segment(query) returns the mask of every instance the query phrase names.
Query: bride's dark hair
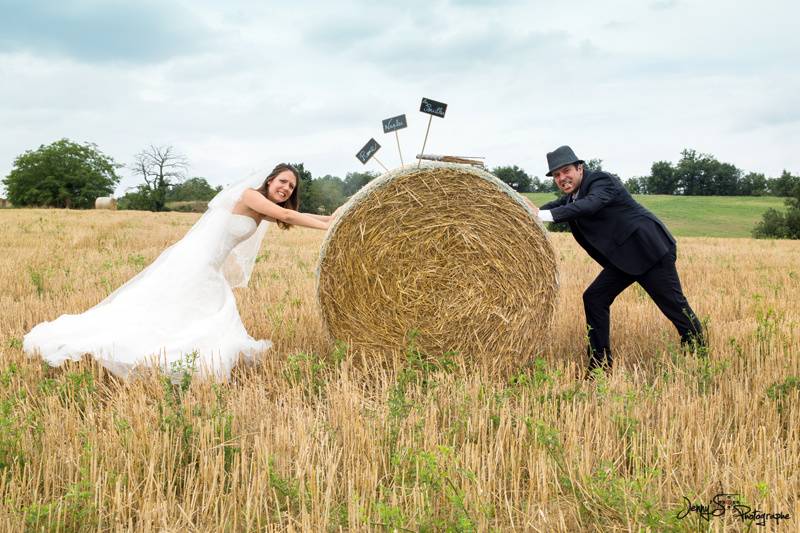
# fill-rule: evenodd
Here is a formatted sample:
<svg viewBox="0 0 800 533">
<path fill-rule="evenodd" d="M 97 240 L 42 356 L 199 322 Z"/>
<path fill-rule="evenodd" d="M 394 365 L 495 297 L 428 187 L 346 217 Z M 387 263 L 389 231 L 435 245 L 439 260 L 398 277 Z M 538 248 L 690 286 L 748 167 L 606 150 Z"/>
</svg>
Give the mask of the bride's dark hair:
<svg viewBox="0 0 800 533">
<path fill-rule="evenodd" d="M 269 183 L 278 175 L 285 171 L 289 171 L 293 173 L 296 179 L 296 184 L 289 198 L 278 205 L 287 209 L 298 211 L 300 204 L 300 191 L 301 181 L 299 173 L 291 164 L 281 163 L 274 168 L 266 178 L 262 186 L 257 189 L 265 198 L 268 198 L 267 192 Z M 276 221 L 278 226 L 282 229 L 288 229 L 292 226 L 281 221 Z"/>
</svg>

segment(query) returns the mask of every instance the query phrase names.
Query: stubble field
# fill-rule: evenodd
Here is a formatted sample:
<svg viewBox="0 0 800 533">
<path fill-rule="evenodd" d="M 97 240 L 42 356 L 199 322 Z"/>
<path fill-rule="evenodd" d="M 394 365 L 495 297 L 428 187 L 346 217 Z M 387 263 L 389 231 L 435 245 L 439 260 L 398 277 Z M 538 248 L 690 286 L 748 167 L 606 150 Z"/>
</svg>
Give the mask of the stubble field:
<svg viewBox="0 0 800 533">
<path fill-rule="evenodd" d="M 230 383 L 185 382 L 173 387 L 156 373 L 126 384 L 89 360 L 53 369 L 21 351 L 21 337 L 38 322 L 89 308 L 152 261 L 167 246 L 181 237 L 198 216 L 193 214 L 0 209 L 0 531 L 250 531 L 255 530 L 356 531 L 681 531 L 798 530 L 800 506 L 800 242 L 702 238 L 679 238 L 678 267 L 690 303 L 707 326 L 711 343 L 707 360 L 677 350 L 678 335 L 639 287 L 630 287 L 611 308 L 615 371 L 591 383 L 576 379 L 584 367 L 582 292 L 599 270 L 567 233 L 550 235 L 558 252 L 561 286 L 550 343 L 521 356 L 513 372 L 494 376 L 466 354 L 423 354 L 410 345 L 391 353 L 355 353 L 326 336 L 316 303 L 314 271 L 323 232 L 269 229 L 249 288 L 236 291 L 241 316 L 252 337 L 272 339 L 274 347 L 256 367 L 237 367 Z M 710 505 L 718 493 L 737 494 L 738 505 L 706 521 L 686 503 Z M 755 510 L 791 518 L 757 517 Z"/>
</svg>

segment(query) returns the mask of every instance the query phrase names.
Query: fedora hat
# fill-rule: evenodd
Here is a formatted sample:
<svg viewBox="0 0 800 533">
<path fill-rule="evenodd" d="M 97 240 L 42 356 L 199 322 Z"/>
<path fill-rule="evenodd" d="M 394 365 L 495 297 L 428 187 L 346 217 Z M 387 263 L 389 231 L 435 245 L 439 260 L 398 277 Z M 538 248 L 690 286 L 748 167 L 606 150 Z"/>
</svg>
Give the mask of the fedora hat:
<svg viewBox="0 0 800 533">
<path fill-rule="evenodd" d="M 545 176 L 552 176 L 552 172 L 557 169 L 570 164 L 579 163 L 583 164 L 585 162 L 577 157 L 572 149 L 568 146 L 564 145 L 551 152 L 547 153 L 547 158 L 549 169 Z"/>
</svg>

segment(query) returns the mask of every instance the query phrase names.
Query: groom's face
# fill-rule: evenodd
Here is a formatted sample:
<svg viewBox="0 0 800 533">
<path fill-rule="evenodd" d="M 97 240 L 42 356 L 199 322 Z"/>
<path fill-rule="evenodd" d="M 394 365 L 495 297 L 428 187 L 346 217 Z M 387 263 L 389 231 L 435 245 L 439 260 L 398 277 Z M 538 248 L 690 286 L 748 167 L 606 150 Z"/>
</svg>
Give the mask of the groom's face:
<svg viewBox="0 0 800 533">
<path fill-rule="evenodd" d="M 571 194 L 579 189 L 583 175 L 583 164 L 570 164 L 552 171 L 552 176 L 558 188 L 566 194 Z"/>
</svg>

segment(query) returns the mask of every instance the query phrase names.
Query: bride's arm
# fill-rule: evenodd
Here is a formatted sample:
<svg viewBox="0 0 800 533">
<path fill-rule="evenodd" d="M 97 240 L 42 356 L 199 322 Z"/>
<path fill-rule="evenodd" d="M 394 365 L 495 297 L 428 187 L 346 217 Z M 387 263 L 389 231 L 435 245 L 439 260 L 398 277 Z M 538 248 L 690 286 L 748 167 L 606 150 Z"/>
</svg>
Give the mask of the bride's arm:
<svg viewBox="0 0 800 533">
<path fill-rule="evenodd" d="M 289 209 L 284 208 L 265 198 L 262 194 L 257 191 L 252 189 L 248 189 L 243 193 L 242 198 L 243 203 L 251 209 L 269 218 L 283 222 L 287 224 L 325 230 L 329 228 L 329 222 L 318 219 L 312 216 Z"/>
<path fill-rule="evenodd" d="M 309 216 L 318 220 L 320 220 L 324 222 L 330 222 L 332 218 L 331 216 L 327 215 L 320 215 L 308 213 L 305 213 L 305 215 Z"/>
</svg>

